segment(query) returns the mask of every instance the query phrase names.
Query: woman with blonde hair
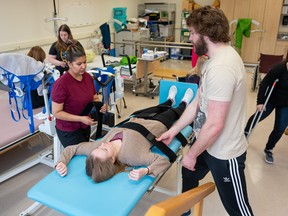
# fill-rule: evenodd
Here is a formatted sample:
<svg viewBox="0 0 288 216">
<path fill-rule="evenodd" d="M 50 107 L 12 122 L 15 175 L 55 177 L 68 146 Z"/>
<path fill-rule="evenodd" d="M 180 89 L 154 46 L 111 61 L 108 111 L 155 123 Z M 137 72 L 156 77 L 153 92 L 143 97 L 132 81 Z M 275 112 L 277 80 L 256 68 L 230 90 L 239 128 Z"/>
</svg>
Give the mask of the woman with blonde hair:
<svg viewBox="0 0 288 216">
<path fill-rule="evenodd" d="M 199 83 L 201 76 L 201 72 L 202 66 L 203 66 L 205 62 L 205 61 L 209 58 L 205 55 L 198 57 L 196 65 L 193 67 L 185 77 L 179 77 L 178 80 L 179 81 L 191 83 L 195 83 L 195 84 L 199 85 Z"/>
<path fill-rule="evenodd" d="M 191 69 L 188 75 L 188 78 L 193 75 L 194 75 L 194 74 L 199 76 L 200 78 L 201 76 L 201 72 L 202 66 L 203 66 L 205 62 L 205 61 L 209 58 L 205 55 L 198 57 L 196 65 Z"/>
</svg>

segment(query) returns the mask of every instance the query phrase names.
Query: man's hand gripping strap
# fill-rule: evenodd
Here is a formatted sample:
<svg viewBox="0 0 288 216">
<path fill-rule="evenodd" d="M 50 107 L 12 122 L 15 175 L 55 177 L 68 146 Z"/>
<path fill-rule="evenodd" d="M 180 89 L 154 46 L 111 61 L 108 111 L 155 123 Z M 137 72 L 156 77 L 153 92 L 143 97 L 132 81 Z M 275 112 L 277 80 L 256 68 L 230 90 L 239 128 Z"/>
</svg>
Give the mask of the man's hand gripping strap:
<svg viewBox="0 0 288 216">
<path fill-rule="evenodd" d="M 130 129 L 136 131 L 144 136 L 152 145 L 153 146 L 155 146 L 169 158 L 170 163 L 173 163 L 176 159 L 177 157 L 175 153 L 165 144 L 156 140 L 154 135 L 148 130 L 143 126 L 137 123 L 132 122 L 128 122 L 126 123 L 118 126 L 120 127 Z"/>
</svg>

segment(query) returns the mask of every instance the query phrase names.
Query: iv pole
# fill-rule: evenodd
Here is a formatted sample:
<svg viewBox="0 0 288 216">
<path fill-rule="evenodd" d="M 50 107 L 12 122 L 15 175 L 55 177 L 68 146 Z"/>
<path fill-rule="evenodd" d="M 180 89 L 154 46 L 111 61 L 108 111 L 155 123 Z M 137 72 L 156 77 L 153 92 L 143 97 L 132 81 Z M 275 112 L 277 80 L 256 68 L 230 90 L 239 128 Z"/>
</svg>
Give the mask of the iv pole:
<svg viewBox="0 0 288 216">
<path fill-rule="evenodd" d="M 53 21 L 54 23 L 54 28 L 55 34 L 57 37 L 58 26 L 57 21 L 60 20 L 65 21 L 69 20 L 67 18 L 63 18 L 57 17 L 58 14 L 57 13 L 55 0 L 53 0 L 53 6 L 54 10 L 53 12 L 53 16 L 54 17 L 45 19 L 45 22 L 48 22 Z"/>
</svg>

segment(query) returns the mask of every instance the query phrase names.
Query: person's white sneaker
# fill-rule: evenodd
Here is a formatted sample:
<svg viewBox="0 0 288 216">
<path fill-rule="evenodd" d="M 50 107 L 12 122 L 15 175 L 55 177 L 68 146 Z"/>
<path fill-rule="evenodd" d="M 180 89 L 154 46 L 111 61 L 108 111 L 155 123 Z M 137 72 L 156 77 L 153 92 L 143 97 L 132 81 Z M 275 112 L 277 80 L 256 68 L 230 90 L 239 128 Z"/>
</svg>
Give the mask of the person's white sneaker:
<svg viewBox="0 0 288 216">
<path fill-rule="evenodd" d="M 177 92 L 177 87 L 173 85 L 173 86 L 170 87 L 168 95 L 167 100 L 170 99 L 172 101 L 172 105 L 171 106 L 175 105 L 176 102 L 175 99 Z"/>
<path fill-rule="evenodd" d="M 193 90 L 189 88 L 188 88 L 185 93 L 184 96 L 181 101 L 186 103 L 188 105 L 191 101 L 193 97 L 194 93 L 193 95 Z"/>
</svg>

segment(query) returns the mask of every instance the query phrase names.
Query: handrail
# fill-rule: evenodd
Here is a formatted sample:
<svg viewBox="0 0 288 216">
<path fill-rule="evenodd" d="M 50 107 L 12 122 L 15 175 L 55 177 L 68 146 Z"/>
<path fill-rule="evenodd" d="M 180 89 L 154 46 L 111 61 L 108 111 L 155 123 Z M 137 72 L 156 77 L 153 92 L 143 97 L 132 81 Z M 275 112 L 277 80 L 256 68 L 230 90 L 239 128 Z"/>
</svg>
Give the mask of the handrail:
<svg viewBox="0 0 288 216">
<path fill-rule="evenodd" d="M 194 206 L 194 216 L 202 216 L 203 204 L 203 199 L 210 194 L 215 190 L 215 184 L 211 182 L 208 182 L 208 183 L 192 189 L 176 196 L 155 204 L 150 207 L 146 213 L 145 216 L 172 216 L 179 215 L 179 213 L 184 212 Z"/>
<path fill-rule="evenodd" d="M 186 49 L 193 49 L 193 48 L 192 44 L 189 45 L 192 47 L 184 46 L 179 46 L 165 45 L 158 45 L 156 46 L 158 47 L 171 48 Z M 142 47 L 154 47 L 157 45 L 150 44 L 139 44 L 141 48 Z"/>
<path fill-rule="evenodd" d="M 177 42 L 161 41 L 145 40 L 140 40 L 142 41 L 136 40 L 124 40 L 126 39 L 122 40 L 125 42 L 144 43 L 160 44 L 170 44 L 185 45 L 189 46 L 193 45 L 191 43 Z"/>
<path fill-rule="evenodd" d="M 193 45 L 190 43 L 173 42 L 149 41 L 145 41 L 127 40 L 123 40 L 123 42 L 114 42 L 114 44 L 132 45 L 134 45 L 142 47 L 153 47 L 158 46 L 156 47 L 170 48 L 187 49 L 193 49 Z M 173 45 L 168 45 L 171 44 Z M 145 43 L 142 43 L 143 42 Z"/>
</svg>

